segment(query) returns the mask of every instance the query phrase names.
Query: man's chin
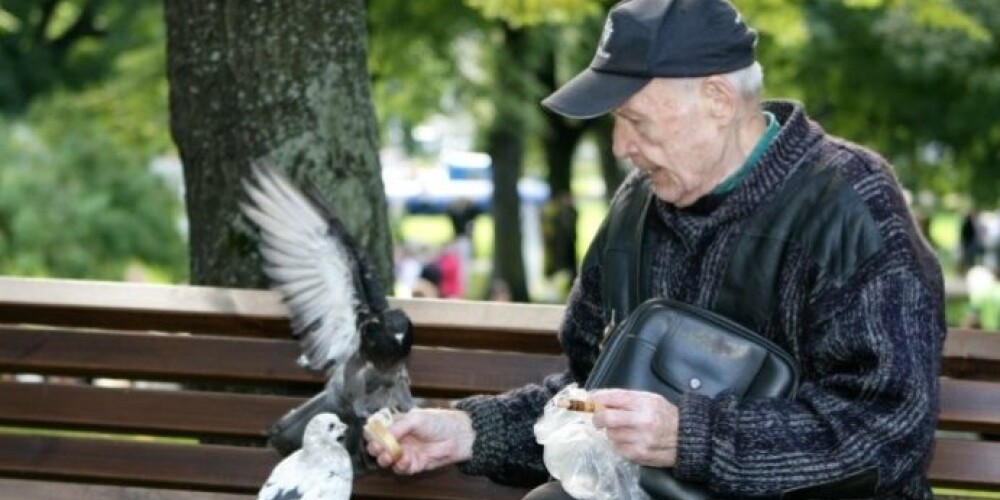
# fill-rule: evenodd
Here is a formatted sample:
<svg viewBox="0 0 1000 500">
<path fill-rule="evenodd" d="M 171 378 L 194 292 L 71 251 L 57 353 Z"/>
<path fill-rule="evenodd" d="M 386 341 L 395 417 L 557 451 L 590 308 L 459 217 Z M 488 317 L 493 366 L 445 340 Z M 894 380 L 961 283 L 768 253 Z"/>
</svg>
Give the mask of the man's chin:
<svg viewBox="0 0 1000 500">
<path fill-rule="evenodd" d="M 692 203 L 682 204 L 685 200 L 681 199 L 677 192 L 668 186 L 661 186 L 654 183 L 652 186 L 654 195 L 663 202 L 682 208 Z"/>
</svg>

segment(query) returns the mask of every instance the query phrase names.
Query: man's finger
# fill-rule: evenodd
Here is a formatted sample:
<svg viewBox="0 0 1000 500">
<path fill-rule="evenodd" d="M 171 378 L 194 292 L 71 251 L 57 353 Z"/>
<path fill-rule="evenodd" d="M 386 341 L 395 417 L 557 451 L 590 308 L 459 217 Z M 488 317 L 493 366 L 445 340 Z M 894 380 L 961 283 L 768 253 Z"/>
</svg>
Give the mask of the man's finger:
<svg viewBox="0 0 1000 500">
<path fill-rule="evenodd" d="M 619 409 L 631 407 L 634 403 L 635 395 L 633 391 L 621 389 L 601 389 L 591 393 L 589 400 L 594 403 L 607 408 L 617 408 Z"/>
</svg>

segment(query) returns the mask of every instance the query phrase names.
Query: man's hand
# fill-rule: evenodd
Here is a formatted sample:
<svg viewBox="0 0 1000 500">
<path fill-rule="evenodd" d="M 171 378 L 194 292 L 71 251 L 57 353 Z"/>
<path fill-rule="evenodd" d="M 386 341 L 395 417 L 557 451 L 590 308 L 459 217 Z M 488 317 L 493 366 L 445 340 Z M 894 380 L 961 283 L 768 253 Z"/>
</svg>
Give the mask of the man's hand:
<svg viewBox="0 0 1000 500">
<path fill-rule="evenodd" d="M 464 412 L 457 410 L 429 409 L 414 409 L 400 417 L 388 429 L 398 441 L 402 450 L 401 458 L 394 463 L 391 453 L 372 441 L 367 444 L 368 453 L 376 457 L 380 466 L 385 467 L 391 466 L 397 474 L 412 474 L 467 460 L 471 457 L 475 434 L 469 416 Z"/>
<path fill-rule="evenodd" d="M 593 392 L 588 400 L 599 405 L 599 409 L 594 413 L 593 422 L 596 427 L 605 429 L 610 440 L 621 456 L 641 465 L 660 467 L 672 467 L 676 461 L 678 437 L 679 415 L 677 407 L 658 394 L 648 392 L 617 389 L 604 389 Z"/>
</svg>

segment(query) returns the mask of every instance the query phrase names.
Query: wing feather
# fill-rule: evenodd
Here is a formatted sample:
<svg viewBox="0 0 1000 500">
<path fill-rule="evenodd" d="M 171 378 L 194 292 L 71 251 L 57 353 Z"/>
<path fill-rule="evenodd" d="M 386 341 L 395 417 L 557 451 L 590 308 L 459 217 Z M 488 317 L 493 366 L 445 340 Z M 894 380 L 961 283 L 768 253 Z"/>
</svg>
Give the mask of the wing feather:
<svg viewBox="0 0 1000 500">
<path fill-rule="evenodd" d="M 291 325 L 310 368 L 318 370 L 341 364 L 358 349 L 359 338 L 356 326 L 356 311 L 358 296 L 354 276 L 356 271 L 348 249 L 332 236 L 327 223 L 314 206 L 281 175 L 269 168 L 254 166 L 252 180 L 242 183 L 250 201 L 241 205 L 242 212 L 259 228 L 261 242 L 260 249 L 265 274 L 271 279 L 273 289 L 279 293 L 290 310 Z"/>
</svg>

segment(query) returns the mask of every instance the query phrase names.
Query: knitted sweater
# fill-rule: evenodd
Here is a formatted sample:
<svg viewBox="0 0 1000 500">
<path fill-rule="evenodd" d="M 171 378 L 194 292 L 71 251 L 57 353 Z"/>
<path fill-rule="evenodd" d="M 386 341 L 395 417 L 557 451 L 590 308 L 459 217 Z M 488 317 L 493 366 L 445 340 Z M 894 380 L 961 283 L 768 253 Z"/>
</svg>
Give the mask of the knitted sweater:
<svg viewBox="0 0 1000 500">
<path fill-rule="evenodd" d="M 736 231 L 756 207 L 773 196 L 800 165 L 796 161 L 818 144 L 817 159 L 828 164 L 857 195 L 883 241 L 875 254 L 857 264 L 848 277 L 827 274 L 804 249 L 791 246 L 780 265 L 776 306 L 758 331 L 793 355 L 802 375 L 799 393 L 792 401 L 767 399 L 741 402 L 724 395 L 714 399 L 689 393 L 681 400 L 678 458 L 674 473 L 681 479 L 705 481 L 717 497 L 770 497 L 798 488 L 835 481 L 860 471 L 877 471 L 878 498 L 930 498 L 925 472 L 936 424 L 939 362 L 945 331 L 942 279 L 939 264 L 915 225 L 890 166 L 879 156 L 861 147 L 827 135 L 796 103 L 775 101 L 765 105 L 781 122 L 781 131 L 749 176 L 724 199 L 703 199 L 683 210 L 656 199 L 655 214 L 664 224 L 653 225 L 660 243 L 651 257 L 652 293 L 703 307 L 712 305 L 721 285 L 721 269 L 734 248 Z M 604 232 L 599 232 L 584 260 L 560 330 L 560 340 L 571 370 L 498 396 L 477 396 L 460 401 L 456 406 L 470 414 L 476 434 L 472 460 L 459 465 L 465 473 L 486 475 L 503 483 L 534 485 L 547 479 L 540 446 L 535 442 L 532 428 L 547 400 L 566 384 L 585 381 L 597 357 L 603 328 L 600 253 Z M 616 196 L 626 195 L 643 174 L 633 171 Z"/>
</svg>

